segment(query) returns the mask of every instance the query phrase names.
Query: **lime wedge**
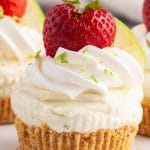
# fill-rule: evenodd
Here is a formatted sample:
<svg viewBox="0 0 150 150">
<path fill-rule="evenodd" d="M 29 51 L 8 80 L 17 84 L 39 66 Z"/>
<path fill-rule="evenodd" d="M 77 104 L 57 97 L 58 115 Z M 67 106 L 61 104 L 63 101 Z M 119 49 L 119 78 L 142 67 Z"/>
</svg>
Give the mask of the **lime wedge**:
<svg viewBox="0 0 150 150">
<path fill-rule="evenodd" d="M 27 9 L 25 15 L 23 17 L 23 22 L 28 26 L 35 29 L 40 32 L 42 32 L 43 28 L 44 18 L 44 14 L 41 9 L 37 1 L 38 0 L 28 0 Z"/>
<path fill-rule="evenodd" d="M 146 57 L 144 51 L 141 46 L 137 39 L 129 28 L 119 20 L 117 19 L 116 18 L 117 29 L 117 33 L 116 38 L 114 44 L 115 47 L 118 47 L 128 52 L 129 53 L 143 65 L 141 66 L 145 66 L 146 61 Z"/>
</svg>

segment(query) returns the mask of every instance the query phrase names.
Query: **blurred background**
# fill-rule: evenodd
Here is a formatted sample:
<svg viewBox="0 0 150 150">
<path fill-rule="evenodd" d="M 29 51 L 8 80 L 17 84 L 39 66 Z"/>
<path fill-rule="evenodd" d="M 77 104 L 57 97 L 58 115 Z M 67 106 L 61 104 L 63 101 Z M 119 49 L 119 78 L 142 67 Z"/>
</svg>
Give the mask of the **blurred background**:
<svg viewBox="0 0 150 150">
<path fill-rule="evenodd" d="M 142 22 L 142 9 L 143 1 L 145 0 L 100 0 L 101 4 L 104 6 L 113 13 L 113 15 L 119 18 L 129 26 L 131 27 L 141 22 Z M 45 12 L 46 12 L 48 8 L 56 4 L 62 3 L 62 0 L 38 0 L 41 6 L 44 11 Z M 80 0 L 83 6 L 88 2 L 92 0 Z"/>
</svg>

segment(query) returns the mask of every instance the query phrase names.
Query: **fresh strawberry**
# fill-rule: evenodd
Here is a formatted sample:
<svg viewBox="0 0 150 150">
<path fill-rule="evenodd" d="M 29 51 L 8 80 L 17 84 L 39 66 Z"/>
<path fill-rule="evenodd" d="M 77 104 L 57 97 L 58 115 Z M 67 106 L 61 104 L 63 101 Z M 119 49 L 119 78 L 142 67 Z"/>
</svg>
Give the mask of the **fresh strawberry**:
<svg viewBox="0 0 150 150">
<path fill-rule="evenodd" d="M 148 31 L 150 31 L 150 0 L 146 0 L 144 1 L 143 10 L 143 19 L 145 24 Z"/>
<path fill-rule="evenodd" d="M 27 5 L 27 0 L 0 0 L 0 6 L 3 8 L 4 12 L 5 15 L 18 17 L 20 18 L 24 15 Z"/>
<path fill-rule="evenodd" d="M 107 47 L 112 45 L 114 41 L 116 32 L 116 26 L 114 17 L 106 10 L 103 8 L 98 6 L 96 2 L 90 2 L 85 8 L 82 12 L 78 12 L 76 7 L 72 4 L 68 3 L 60 4 L 62 5 L 57 5 L 52 8 L 49 9 L 45 20 L 43 33 L 44 35 L 44 42 L 46 50 L 46 54 L 49 55 L 54 56 L 58 48 L 61 47 L 74 51 L 77 51 L 86 45 L 94 45 L 100 48 L 102 48 Z M 75 1 L 79 2 L 80 1 L 76 0 L 74 1 L 75 4 Z M 73 0 L 69 0 L 72 1 L 73 3 Z"/>
</svg>

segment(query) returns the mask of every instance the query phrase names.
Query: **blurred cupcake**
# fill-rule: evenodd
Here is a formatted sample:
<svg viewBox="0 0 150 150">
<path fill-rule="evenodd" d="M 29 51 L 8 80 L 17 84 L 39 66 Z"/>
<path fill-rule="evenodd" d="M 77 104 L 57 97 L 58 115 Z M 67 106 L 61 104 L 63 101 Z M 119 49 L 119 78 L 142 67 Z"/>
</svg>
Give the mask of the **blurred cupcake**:
<svg viewBox="0 0 150 150">
<path fill-rule="evenodd" d="M 141 24 L 136 26 L 133 28 L 133 32 L 136 36 L 141 44 L 145 52 L 147 60 L 147 62 L 145 66 L 145 72 L 144 89 L 144 98 L 142 103 L 143 109 L 143 119 L 139 127 L 139 133 L 143 135 L 150 136 L 150 21 L 148 21 L 150 16 L 150 9 L 149 11 L 150 4 L 150 0 L 146 0 L 144 4 L 143 10 L 143 14 L 144 22 L 146 24 Z"/>
<path fill-rule="evenodd" d="M 0 54 L 0 124 L 6 124 L 13 123 L 14 121 L 14 115 L 11 109 L 10 102 L 10 93 L 12 88 L 23 76 L 24 66 L 31 61 L 31 60 L 27 58 L 28 55 L 33 54 L 35 50 L 36 51 L 40 50 L 42 47 L 42 37 L 35 31 L 24 26 L 19 23 L 16 22 L 16 17 L 9 17 L 4 15 L 3 12 L 4 11 L 1 6 L 1 1 L 0 4 Z"/>
<path fill-rule="evenodd" d="M 44 26 L 44 42 L 47 56 L 38 54 L 34 62 L 27 66 L 25 78 L 15 87 L 11 95 L 11 99 L 12 107 L 16 115 L 16 126 L 19 138 L 20 145 L 20 149 L 26 150 L 43 149 L 48 150 L 50 149 L 55 150 L 60 149 L 73 150 L 96 150 L 94 149 L 111 150 L 117 149 L 126 150 L 130 148 L 138 129 L 138 125 L 142 118 L 142 111 L 141 102 L 143 95 L 142 85 L 144 76 L 141 65 L 129 54 L 118 48 L 113 48 L 112 45 L 114 43 L 116 32 L 116 25 L 115 20 L 109 12 L 103 8 L 99 7 L 97 1 L 93 1 L 86 6 L 86 10 L 82 12 L 79 8 L 75 10 L 75 6 L 69 3 L 55 6 L 48 11 Z"/>
</svg>

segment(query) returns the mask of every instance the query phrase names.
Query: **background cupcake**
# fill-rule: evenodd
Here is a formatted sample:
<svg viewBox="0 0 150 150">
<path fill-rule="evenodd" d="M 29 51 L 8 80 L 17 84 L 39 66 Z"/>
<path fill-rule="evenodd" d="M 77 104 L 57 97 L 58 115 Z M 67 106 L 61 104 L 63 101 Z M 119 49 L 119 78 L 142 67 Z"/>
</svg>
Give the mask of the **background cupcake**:
<svg viewBox="0 0 150 150">
<path fill-rule="evenodd" d="M 144 90 L 144 98 L 142 103 L 144 115 L 143 113 L 143 119 L 139 127 L 139 133 L 143 135 L 150 136 L 150 31 L 150 12 L 149 8 L 150 6 L 150 0 L 145 0 L 143 8 L 143 15 L 144 23 L 146 24 L 141 24 L 134 27 L 133 30 L 134 34 L 136 35 L 140 42 L 145 52 L 147 61 L 146 64 L 145 69 L 145 73 Z"/>
<path fill-rule="evenodd" d="M 28 5 L 26 0 L 20 0 L 7 2 L 2 0 L 3 1 L 0 1 L 0 51 L 0 124 L 11 123 L 15 122 L 14 121 L 14 115 L 11 109 L 10 102 L 10 93 L 12 88 L 23 76 L 24 66 L 31 61 L 27 58 L 29 54 L 30 55 L 34 53 L 34 51 L 38 51 L 43 48 L 42 45 L 42 38 L 40 34 L 36 31 L 24 25 L 23 21 L 21 19 L 24 15 Z"/>
<path fill-rule="evenodd" d="M 44 29 L 44 41 L 47 56 L 43 55 L 38 55 L 33 63 L 27 66 L 25 79 L 16 86 L 11 95 L 11 100 L 13 109 L 17 117 L 16 122 L 16 126 L 18 133 L 21 149 L 69 149 L 104 149 L 108 150 L 115 149 L 129 149 L 137 132 L 138 125 L 142 117 L 141 101 L 143 97 L 142 85 L 143 81 L 143 71 L 141 66 L 132 56 L 120 49 L 111 47 L 114 42 L 116 33 L 116 23 L 112 15 L 98 5 L 97 1 L 88 4 L 84 13 L 74 12 L 75 7 L 69 3 L 55 6 L 48 11 Z M 103 49 L 97 47 L 108 47 Z M 97 27 L 101 24 L 101 28 Z M 96 47 L 91 45 L 96 45 Z"/>
</svg>

